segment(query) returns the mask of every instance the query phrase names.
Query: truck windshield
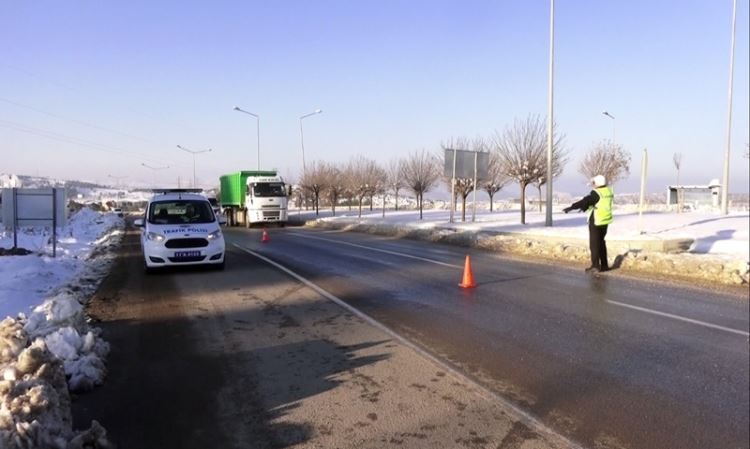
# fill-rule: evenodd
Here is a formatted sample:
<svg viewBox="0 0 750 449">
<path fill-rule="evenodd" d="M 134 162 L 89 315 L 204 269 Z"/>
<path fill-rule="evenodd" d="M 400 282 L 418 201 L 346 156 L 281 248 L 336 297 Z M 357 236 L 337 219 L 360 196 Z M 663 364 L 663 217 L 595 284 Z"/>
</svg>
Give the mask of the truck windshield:
<svg viewBox="0 0 750 449">
<path fill-rule="evenodd" d="M 192 200 L 178 200 L 174 201 L 152 202 L 148 212 L 149 222 L 155 224 L 174 224 L 197 223 L 209 223 L 214 221 L 214 215 L 212 210 L 208 201 Z"/>
<path fill-rule="evenodd" d="M 284 183 L 257 183 L 252 185 L 252 192 L 254 197 L 281 197 L 286 196 L 284 187 Z"/>
</svg>

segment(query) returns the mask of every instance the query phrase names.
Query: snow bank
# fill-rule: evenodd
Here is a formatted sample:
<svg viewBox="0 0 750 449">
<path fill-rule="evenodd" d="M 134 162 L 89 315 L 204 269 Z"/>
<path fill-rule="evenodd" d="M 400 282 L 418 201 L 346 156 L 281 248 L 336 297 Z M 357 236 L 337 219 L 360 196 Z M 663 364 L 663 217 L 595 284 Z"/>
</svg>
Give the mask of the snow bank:
<svg viewBox="0 0 750 449">
<path fill-rule="evenodd" d="M 101 214 L 85 208 L 74 215 L 60 232 L 58 240 L 58 258 L 50 257 L 49 230 L 25 229 L 19 236 L 19 243 L 29 244 L 39 254 L 0 257 L 0 311 L 8 316 L 0 324 L 0 448 L 110 448 L 105 431 L 95 420 L 86 431 L 73 432 L 70 408 L 70 392 L 86 391 L 103 382 L 106 372 L 104 361 L 110 347 L 101 339 L 99 330 L 88 327 L 82 304 L 90 297 L 114 258 L 102 250 L 116 244 L 123 233 L 123 221 L 113 214 Z M 7 246 L 8 236 L 12 246 L 12 234 L 0 235 L 0 246 Z"/>
</svg>

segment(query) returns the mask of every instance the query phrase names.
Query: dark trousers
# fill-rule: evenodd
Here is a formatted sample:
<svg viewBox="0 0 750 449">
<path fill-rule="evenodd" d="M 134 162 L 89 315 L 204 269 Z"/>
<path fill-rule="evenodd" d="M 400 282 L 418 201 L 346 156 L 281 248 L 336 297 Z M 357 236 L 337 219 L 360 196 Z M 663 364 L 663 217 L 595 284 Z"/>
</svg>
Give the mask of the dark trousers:
<svg viewBox="0 0 750 449">
<path fill-rule="evenodd" d="M 608 270 L 609 268 L 607 256 L 607 251 L 605 239 L 607 231 L 608 225 L 599 226 L 595 225 L 593 217 L 591 217 L 589 221 L 589 234 L 591 258 L 591 266 L 603 270 Z"/>
</svg>

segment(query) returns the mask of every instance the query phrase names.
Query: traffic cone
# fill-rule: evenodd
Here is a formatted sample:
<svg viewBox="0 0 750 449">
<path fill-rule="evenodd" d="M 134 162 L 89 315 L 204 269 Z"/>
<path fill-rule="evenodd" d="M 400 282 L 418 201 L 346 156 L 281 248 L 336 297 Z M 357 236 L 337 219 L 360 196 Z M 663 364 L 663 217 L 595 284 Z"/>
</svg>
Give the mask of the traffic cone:
<svg viewBox="0 0 750 449">
<path fill-rule="evenodd" d="M 463 288 L 472 288 L 476 287 L 472 272 L 470 256 L 466 255 L 465 264 L 463 276 L 463 281 L 458 285 Z"/>
<path fill-rule="evenodd" d="M 264 228 L 262 232 L 261 244 L 262 243 L 266 243 L 270 241 L 269 235 L 266 229 Z"/>
</svg>

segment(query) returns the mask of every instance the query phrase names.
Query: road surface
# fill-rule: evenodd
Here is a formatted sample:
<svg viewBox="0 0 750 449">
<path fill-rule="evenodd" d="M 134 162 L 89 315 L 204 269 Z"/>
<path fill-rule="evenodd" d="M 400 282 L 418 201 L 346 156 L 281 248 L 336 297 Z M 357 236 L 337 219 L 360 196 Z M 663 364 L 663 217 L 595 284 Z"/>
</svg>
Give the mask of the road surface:
<svg viewBox="0 0 750 449">
<path fill-rule="evenodd" d="M 121 447 L 465 447 L 515 448 L 580 446 L 605 449 L 644 448 L 748 448 L 748 296 L 627 279 L 615 273 L 593 278 L 576 269 L 517 261 L 486 252 L 470 250 L 477 289 L 459 289 L 466 249 L 423 242 L 300 228 L 270 229 L 270 243 L 260 243 L 260 229 L 233 228 L 225 231 L 229 251 L 227 271 L 179 270 L 148 277 L 141 273 L 135 239 L 126 240 L 125 256 L 102 286 L 90 309 L 112 344 L 109 379 L 102 388 L 75 401 L 74 413 L 83 422 L 98 418 Z M 426 358 L 398 343 L 392 335 L 372 334 L 374 326 L 358 321 L 318 293 L 322 292 L 357 309 L 427 353 Z M 304 278 L 321 291 L 313 291 L 299 280 Z"/>
<path fill-rule="evenodd" d="M 258 231 L 231 230 L 227 233 L 230 244 L 256 251 L 298 273 L 473 377 L 477 381 L 524 407 L 557 430 L 588 447 L 639 448 L 748 448 L 748 300 L 746 288 L 744 296 L 628 279 L 615 273 L 593 277 L 578 269 L 520 262 L 482 251 L 470 251 L 477 289 L 459 289 L 466 248 L 358 234 L 292 228 L 271 230 L 271 242 L 261 245 Z"/>
</svg>

